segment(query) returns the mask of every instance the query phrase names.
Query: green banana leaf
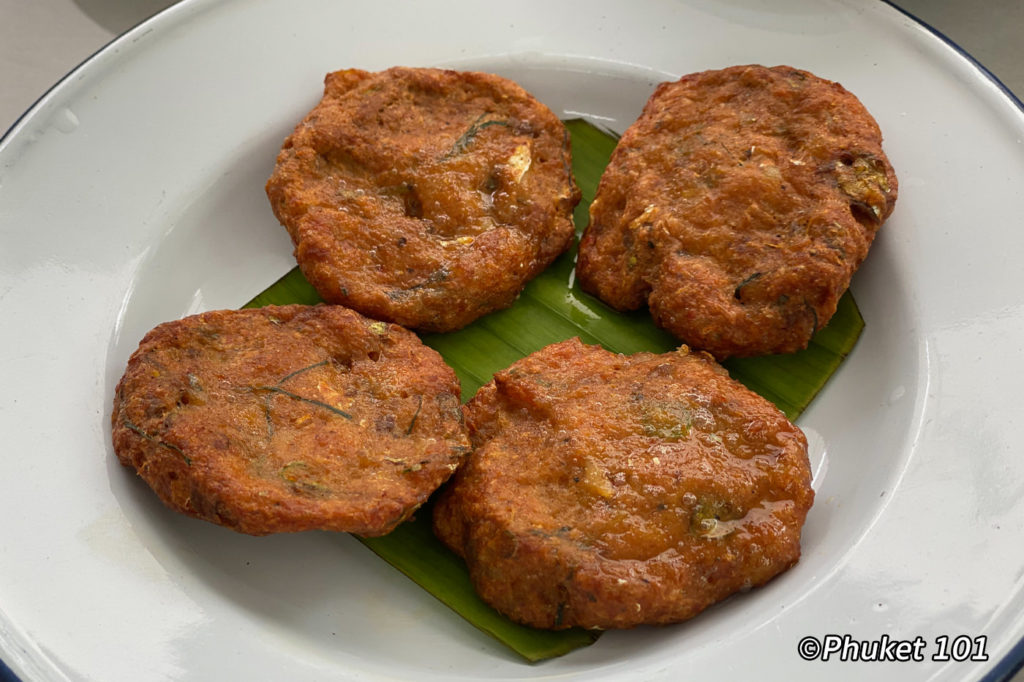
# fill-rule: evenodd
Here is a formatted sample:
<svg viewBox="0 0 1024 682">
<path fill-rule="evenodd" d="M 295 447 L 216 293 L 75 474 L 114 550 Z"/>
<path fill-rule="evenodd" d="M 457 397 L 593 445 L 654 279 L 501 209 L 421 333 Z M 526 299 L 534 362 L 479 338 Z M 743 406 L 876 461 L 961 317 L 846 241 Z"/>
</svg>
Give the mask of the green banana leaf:
<svg viewBox="0 0 1024 682">
<path fill-rule="evenodd" d="M 423 335 L 423 342 L 437 350 L 456 372 L 462 384 L 463 400 L 467 400 L 498 371 L 536 350 L 571 337 L 621 353 L 672 351 L 680 342 L 654 325 L 646 310 L 620 314 L 579 289 L 574 280 L 575 247 L 527 285 L 514 306 L 488 315 L 455 333 Z M 600 633 L 577 628 L 563 631 L 543 631 L 515 624 L 482 602 L 473 589 L 464 563 L 433 536 L 428 505 L 386 537 L 360 539 L 364 544 L 484 632 L 493 636 L 532 662 L 558 656 L 595 641 Z M 791 420 L 798 417 L 852 349 L 864 325 L 852 296 L 847 292 L 828 326 L 816 334 L 806 350 L 792 354 L 728 360 L 724 363 L 732 376 L 776 404 Z M 617 138 L 583 121 L 571 120 L 566 123 L 572 137 L 573 170 L 583 197 L 573 216 L 579 232 L 587 223 L 589 205 Z M 323 301 L 296 267 L 244 307 L 295 303 L 314 304 Z"/>
</svg>

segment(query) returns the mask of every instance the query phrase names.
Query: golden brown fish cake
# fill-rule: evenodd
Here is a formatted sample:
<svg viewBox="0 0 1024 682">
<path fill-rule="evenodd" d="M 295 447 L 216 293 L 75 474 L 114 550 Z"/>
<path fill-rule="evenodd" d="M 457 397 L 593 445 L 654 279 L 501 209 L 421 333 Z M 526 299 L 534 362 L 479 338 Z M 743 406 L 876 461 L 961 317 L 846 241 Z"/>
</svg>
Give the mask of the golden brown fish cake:
<svg viewBox="0 0 1024 682">
<path fill-rule="evenodd" d="M 353 69 L 328 74 L 323 98 L 285 142 L 266 190 L 275 214 L 290 233 L 301 270 L 326 301 L 347 305 L 368 315 L 425 331 L 448 331 L 462 327 L 482 315 L 512 304 L 524 286 L 570 245 L 573 235 L 572 211 L 580 196 L 572 177 L 568 132 L 558 118 L 517 84 L 491 74 L 397 67 L 376 74 Z"/>
<path fill-rule="evenodd" d="M 149 332 L 131 357 L 116 390 L 112 418 L 113 446 L 121 463 L 135 469 L 169 508 L 249 534 L 322 529 L 372 536 L 386 534 L 419 507 L 455 470 L 470 446 L 462 418 L 458 380 L 439 355 L 402 327 L 369 319 L 339 306 L 290 306 L 214 311 L 163 324 Z"/>
<path fill-rule="evenodd" d="M 583 288 L 620 310 L 635 309 L 647 303 L 656 322 L 691 346 L 706 350 L 720 358 L 796 351 L 806 346 L 812 334 L 828 322 L 879 228 L 892 211 L 897 197 L 897 178 L 882 149 L 878 125 L 856 97 L 837 84 L 791 67 L 740 66 L 690 75 L 658 87 L 637 121 L 622 135 L 590 208 L 590 223 L 580 244 L 577 272 Z"/>
<path fill-rule="evenodd" d="M 475 450 L 440 495 L 433 518 L 436 535 L 466 560 L 473 583 L 484 600 L 515 621 L 541 628 L 618 628 L 683 621 L 732 594 L 764 583 L 799 560 L 801 528 L 813 500 L 805 436 L 772 405 L 736 382 L 706 354 L 687 352 L 622 356 L 572 340 L 548 346 L 499 373 L 467 404 L 467 421 Z"/>
</svg>

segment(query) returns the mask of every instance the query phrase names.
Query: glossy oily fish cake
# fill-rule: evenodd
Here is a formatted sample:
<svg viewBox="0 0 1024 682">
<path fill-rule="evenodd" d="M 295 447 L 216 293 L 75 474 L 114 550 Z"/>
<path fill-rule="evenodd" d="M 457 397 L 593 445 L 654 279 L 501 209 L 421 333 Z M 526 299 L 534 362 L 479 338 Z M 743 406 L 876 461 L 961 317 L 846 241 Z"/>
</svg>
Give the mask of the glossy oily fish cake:
<svg viewBox="0 0 1024 682">
<path fill-rule="evenodd" d="M 572 339 L 540 350 L 500 372 L 467 404 L 467 421 L 475 450 L 440 496 L 434 510 L 434 528 L 439 538 L 465 559 L 474 586 L 485 601 L 515 621 L 540 628 L 618 628 L 683 621 L 732 594 L 763 584 L 799 560 L 801 528 L 814 498 L 804 435 L 768 402 L 736 382 L 706 354 L 686 351 L 622 356 Z"/>
</svg>

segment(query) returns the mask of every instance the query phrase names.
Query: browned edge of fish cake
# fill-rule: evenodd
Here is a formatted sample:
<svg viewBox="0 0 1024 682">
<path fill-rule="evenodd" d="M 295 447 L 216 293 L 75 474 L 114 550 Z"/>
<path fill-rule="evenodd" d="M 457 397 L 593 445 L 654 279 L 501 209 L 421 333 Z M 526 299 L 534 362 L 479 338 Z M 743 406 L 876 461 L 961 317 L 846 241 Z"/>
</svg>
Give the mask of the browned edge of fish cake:
<svg viewBox="0 0 1024 682">
<path fill-rule="evenodd" d="M 435 534 L 466 561 L 473 584 L 483 600 L 516 622 L 540 628 L 627 628 L 643 624 L 667 624 L 689 619 L 717 601 L 764 583 L 793 565 L 799 558 L 801 529 L 814 497 L 805 436 L 773 405 L 733 380 L 707 353 L 690 353 L 685 346 L 673 353 L 621 356 L 573 339 L 544 348 L 500 372 L 466 405 L 473 452 L 439 496 L 433 516 Z"/>
<path fill-rule="evenodd" d="M 812 334 L 827 324 L 880 227 L 893 211 L 898 192 L 897 178 L 882 148 L 882 136 L 877 124 L 858 99 L 839 84 L 789 66 L 767 67 L 751 65 L 697 73 L 658 86 L 637 121 L 624 133 L 602 178 L 590 211 L 590 222 L 580 244 L 576 273 L 583 288 L 621 311 L 648 305 L 655 322 L 691 346 L 723 357 L 792 352 L 806 347 Z"/>
<path fill-rule="evenodd" d="M 396 67 L 376 73 L 352 69 L 327 74 L 323 100 L 301 121 L 283 145 L 266 191 L 275 215 L 291 234 L 297 260 L 306 277 L 326 301 L 347 305 L 374 318 L 392 321 L 422 331 L 442 332 L 458 329 L 486 313 L 512 305 L 524 286 L 570 246 L 574 235 L 572 212 L 581 195 L 572 177 L 569 131 L 554 113 L 514 82 L 491 74 L 437 69 Z"/>
<path fill-rule="evenodd" d="M 437 352 L 422 344 L 414 334 L 394 324 L 372 320 L 340 306 L 287 306 L 208 312 L 161 324 L 147 334 L 129 360 L 115 393 L 111 420 L 114 451 L 123 465 L 135 469 L 170 509 L 252 535 L 317 529 L 344 531 L 370 536 L 385 534 L 413 513 L 453 472 L 470 448 L 463 420 L 458 379 Z"/>
</svg>

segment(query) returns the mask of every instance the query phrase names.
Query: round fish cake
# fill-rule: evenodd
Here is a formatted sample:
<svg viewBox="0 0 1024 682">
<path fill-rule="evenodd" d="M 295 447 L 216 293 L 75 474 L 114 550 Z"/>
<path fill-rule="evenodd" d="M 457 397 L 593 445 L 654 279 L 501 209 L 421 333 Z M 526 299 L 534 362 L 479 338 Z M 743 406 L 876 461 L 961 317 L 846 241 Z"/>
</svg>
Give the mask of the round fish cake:
<svg viewBox="0 0 1024 682">
<path fill-rule="evenodd" d="M 729 595 L 763 584 L 799 560 L 801 528 L 813 500 L 805 436 L 772 405 L 736 382 L 706 354 L 681 349 L 673 354 L 621 356 L 573 339 L 543 349 L 497 374 L 467 406 L 467 421 L 475 450 L 440 496 L 433 518 L 436 535 L 466 560 L 473 583 L 483 599 L 515 621 L 541 628 L 618 628 L 683 621 Z"/>
<path fill-rule="evenodd" d="M 266 190 L 275 214 L 290 233 L 301 270 L 326 301 L 347 305 L 365 314 L 424 331 L 450 331 L 514 302 L 526 282 L 538 274 L 571 244 L 574 232 L 571 212 L 581 196 L 572 178 L 569 134 L 559 119 L 517 84 L 492 74 L 433 69 L 396 67 L 376 74 L 353 69 L 327 74 L 323 98 L 285 142 Z"/>
<path fill-rule="evenodd" d="M 582 287 L 621 311 L 648 305 L 656 322 L 693 347 L 706 350 L 719 358 L 789 352 L 805 348 L 812 334 L 828 322 L 878 230 L 895 206 L 898 180 L 882 149 L 879 127 L 857 98 L 838 84 L 791 67 L 740 66 L 690 75 L 658 86 L 638 120 L 624 133 L 600 182 L 579 251 L 577 271 Z"/>
<path fill-rule="evenodd" d="M 369 319 L 339 306 L 287 306 L 210 312 L 159 325 L 144 337 L 116 388 L 112 417 L 113 446 L 121 463 L 136 470 L 169 508 L 251 535 L 322 528 L 371 536 L 386 534 L 414 512 L 455 470 L 470 447 L 462 416 L 458 379 L 438 354 L 402 327 Z"/>
</svg>

